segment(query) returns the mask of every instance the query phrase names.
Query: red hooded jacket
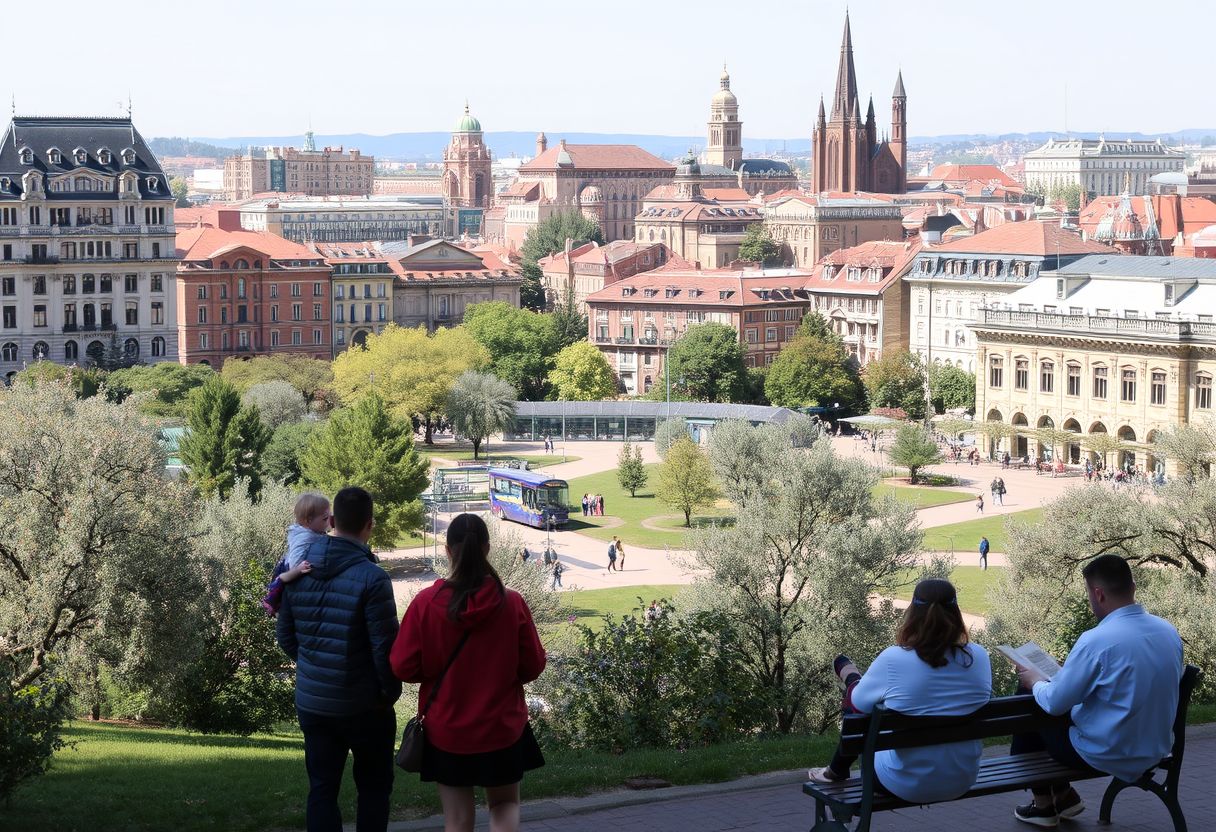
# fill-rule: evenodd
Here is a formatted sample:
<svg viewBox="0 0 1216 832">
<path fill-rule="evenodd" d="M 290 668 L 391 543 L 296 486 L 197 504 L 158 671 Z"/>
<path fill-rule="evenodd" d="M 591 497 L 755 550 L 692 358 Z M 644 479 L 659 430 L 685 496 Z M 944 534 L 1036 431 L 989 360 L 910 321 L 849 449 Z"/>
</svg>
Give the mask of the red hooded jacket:
<svg viewBox="0 0 1216 832">
<path fill-rule="evenodd" d="M 449 617 L 447 606 L 452 594 L 441 578 L 411 601 L 390 654 L 390 664 L 396 676 L 404 682 L 421 683 L 419 694 L 420 711 L 428 698 L 433 685 L 465 630 L 471 631 L 463 649 L 450 668 L 425 719 L 427 742 L 444 751 L 460 754 L 480 753 L 508 748 L 522 736 L 528 717 L 522 685 L 539 677 L 547 661 L 528 606 L 519 594 L 508 589 L 502 597 L 494 580 L 487 579 L 471 597 L 458 623 Z"/>
</svg>

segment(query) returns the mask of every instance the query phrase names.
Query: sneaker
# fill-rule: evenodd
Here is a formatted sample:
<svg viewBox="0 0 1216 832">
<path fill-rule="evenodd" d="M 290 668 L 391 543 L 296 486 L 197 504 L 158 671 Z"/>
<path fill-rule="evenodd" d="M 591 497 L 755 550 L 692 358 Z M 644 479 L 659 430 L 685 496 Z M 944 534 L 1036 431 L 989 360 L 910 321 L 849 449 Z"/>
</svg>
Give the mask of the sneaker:
<svg viewBox="0 0 1216 832">
<path fill-rule="evenodd" d="M 1083 812 L 1085 808 L 1085 803 L 1078 793 L 1074 789 L 1070 788 L 1066 794 L 1060 797 L 1055 797 L 1054 802 L 1055 809 L 1060 819 L 1070 819 L 1074 818 Z"/>
<path fill-rule="evenodd" d="M 847 776 L 843 777 L 837 774 L 828 767 L 817 768 L 809 769 L 807 774 L 810 781 L 823 784 L 828 784 L 840 782 L 849 778 Z"/>
<path fill-rule="evenodd" d="M 1033 801 L 1029 804 L 1015 807 L 1014 814 L 1015 818 L 1027 824 L 1045 828 L 1054 828 L 1058 826 L 1059 816 L 1054 808 L 1040 808 Z"/>
</svg>

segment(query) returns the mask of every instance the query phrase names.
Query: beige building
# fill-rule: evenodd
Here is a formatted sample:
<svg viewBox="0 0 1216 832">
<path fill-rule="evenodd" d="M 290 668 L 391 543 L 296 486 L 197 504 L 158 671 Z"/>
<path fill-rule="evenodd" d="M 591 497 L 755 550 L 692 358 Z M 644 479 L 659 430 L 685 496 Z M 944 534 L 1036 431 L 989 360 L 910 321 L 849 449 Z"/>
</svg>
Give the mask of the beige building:
<svg viewBox="0 0 1216 832">
<path fill-rule="evenodd" d="M 520 290 L 523 280 L 518 268 L 500 259 L 495 252 L 484 249 L 466 249 L 442 240 L 433 240 L 414 246 L 401 242 L 378 244 L 378 250 L 387 260 L 394 273 L 392 319 L 397 324 L 408 327 L 424 326 L 429 330 L 461 324 L 467 307 L 479 302 L 502 301 L 516 307 L 520 305 Z"/>
<path fill-rule="evenodd" d="M 668 250 L 661 244 L 644 244 L 621 240 L 601 246 L 594 242 L 588 242 L 537 260 L 541 271 L 547 306 L 551 308 L 561 303 L 572 294 L 579 309 L 585 313 L 587 296 L 618 280 L 656 268 L 667 262 Z"/>
<path fill-rule="evenodd" d="M 1150 472 L 1165 470 L 1164 461 L 1153 456 L 1150 446 L 1158 432 L 1213 414 L 1213 379 L 1216 375 L 1216 262 L 1198 259 L 1098 255 L 1085 257 L 983 307 L 973 327 L 977 341 L 977 417 L 1030 430 L 1045 427 L 1076 433 L 1079 440 L 1054 449 L 1073 464 L 1093 457 L 1080 442 L 1085 435 L 1106 434 L 1126 442 L 1129 448 L 1107 458 L 1110 465 L 1143 467 Z M 1021 436 L 1000 444 L 1015 456 L 1050 457 L 1054 450 L 1031 437 Z"/>
<path fill-rule="evenodd" d="M 243 155 L 235 155 L 225 160 L 224 173 L 224 198 L 228 201 L 240 201 L 265 192 L 287 192 L 315 197 L 342 195 L 368 196 L 372 193 L 375 158 L 361 154 L 358 149 L 345 150 L 341 147 L 316 150 L 311 147 L 311 132 L 302 151 L 293 147 L 253 148 Z"/>
<path fill-rule="evenodd" d="M 1127 186 L 1133 195 L 1148 193 L 1150 178 L 1162 172 L 1183 172 L 1186 160 L 1185 152 L 1164 145 L 1160 140 L 1108 140 L 1102 137 L 1098 139 L 1051 139 L 1043 146 L 1026 154 L 1024 158 L 1024 179 L 1028 191 L 1038 190 L 1046 193 L 1057 187 L 1075 185 L 1082 187 L 1090 197 L 1120 195 Z"/>
<path fill-rule="evenodd" d="M 902 208 L 890 199 L 862 194 L 811 194 L 799 191 L 783 191 L 767 201 L 764 210 L 764 224 L 773 238 L 782 244 L 785 262 L 795 268 L 810 268 L 830 252 L 878 240 L 899 241 L 903 239 Z"/>
</svg>

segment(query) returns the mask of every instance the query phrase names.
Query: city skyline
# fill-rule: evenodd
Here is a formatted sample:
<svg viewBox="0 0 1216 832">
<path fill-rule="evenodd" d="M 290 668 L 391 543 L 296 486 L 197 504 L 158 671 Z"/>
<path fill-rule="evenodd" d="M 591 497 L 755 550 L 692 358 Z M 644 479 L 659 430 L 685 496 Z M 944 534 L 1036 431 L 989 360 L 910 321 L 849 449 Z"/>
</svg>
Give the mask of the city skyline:
<svg viewBox="0 0 1216 832">
<path fill-rule="evenodd" d="M 47 62 L 35 39 L 14 38 L 10 51 L 14 66 L 38 66 L 30 81 L 10 86 L 18 114 L 114 115 L 126 112 L 129 95 L 137 123 L 146 134 L 211 137 L 301 134 L 310 126 L 319 134 L 449 131 L 467 100 L 487 131 L 561 130 L 669 135 L 700 134 L 724 59 L 730 71 L 747 136 L 780 139 L 809 137 L 820 96 L 832 93 L 846 3 L 832 0 L 776 15 L 743 15 L 735 4 L 711 0 L 690 11 L 674 3 L 619 2 L 606 14 L 543 0 L 512 16 L 489 2 L 471 1 L 458 22 L 437 7 L 404 9 L 383 0 L 348 3 L 348 22 L 336 21 L 324 40 L 316 37 L 317 14 L 335 18 L 334 6 L 306 1 L 289 6 L 220 0 L 203 14 L 157 5 L 155 14 L 174 60 L 170 72 L 157 72 L 147 49 L 114 50 L 126 35 L 126 18 L 105 18 L 57 32 L 56 46 L 74 61 Z M 1088 7 L 1031 0 L 1011 16 L 986 8 L 953 8 L 939 19 L 923 13 L 914 20 L 894 1 L 853 2 L 850 9 L 860 94 L 883 109 L 901 69 L 909 95 L 910 136 L 1066 130 L 1161 133 L 1207 127 L 1195 110 L 1202 68 L 1203 27 L 1177 26 L 1154 52 L 1151 65 L 1131 59 L 1145 47 L 1127 42 L 1135 11 L 1130 3 L 1110 2 L 1095 16 Z M 90 20 L 97 7 L 69 0 L 67 19 Z M 119 71 L 79 83 L 81 65 L 113 67 Z M 1175 19 L 1183 21 L 1205 13 L 1201 2 L 1182 2 Z"/>
</svg>

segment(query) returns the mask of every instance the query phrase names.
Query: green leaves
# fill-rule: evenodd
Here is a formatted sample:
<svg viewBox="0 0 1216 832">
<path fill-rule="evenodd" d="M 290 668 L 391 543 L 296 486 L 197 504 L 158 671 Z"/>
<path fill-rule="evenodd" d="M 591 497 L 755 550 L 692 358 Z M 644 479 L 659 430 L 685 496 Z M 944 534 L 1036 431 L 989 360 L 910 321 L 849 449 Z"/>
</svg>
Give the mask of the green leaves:
<svg viewBox="0 0 1216 832">
<path fill-rule="evenodd" d="M 812 312 L 805 317 L 794 340 L 787 344 L 768 369 L 765 382 L 765 394 L 773 405 L 784 407 L 824 406 L 829 408 L 838 404 L 845 409 L 854 408 L 861 398 L 861 385 L 852 360 L 839 337 L 821 315 Z"/>
<path fill-rule="evenodd" d="M 260 488 L 260 457 L 270 439 L 271 431 L 263 424 L 255 407 L 242 405 L 236 389 L 214 373 L 190 396 L 186 430 L 179 447 L 181 457 L 188 470 L 188 477 L 205 497 L 215 494 L 226 498 L 237 479 L 249 479 L 251 492 L 256 496 Z"/>
<path fill-rule="evenodd" d="M 692 326 L 669 350 L 668 365 L 673 393 L 681 394 L 693 400 L 716 402 L 732 402 L 743 398 L 747 392 L 747 372 L 744 361 L 745 350 L 739 342 L 738 332 L 730 325 L 718 323 L 708 323 Z"/>
<path fill-rule="evenodd" d="M 889 456 L 892 464 L 909 469 L 909 479 L 913 484 L 921 468 L 943 461 L 937 444 L 928 431 L 919 425 L 905 424 L 898 429 L 895 439 L 889 451 Z"/>
<path fill-rule="evenodd" d="M 768 230 L 763 224 L 757 223 L 748 227 L 743 241 L 740 245 L 738 256 L 740 260 L 757 262 L 766 267 L 781 265 L 781 245 L 773 239 Z"/>
<path fill-rule="evenodd" d="M 474 447 L 474 459 L 478 454 L 482 443 L 490 436 L 501 431 L 511 423 L 515 414 L 515 390 L 510 384 L 490 374 L 468 371 L 458 377 L 449 396 L 447 408 L 447 415 L 457 433 L 470 441 Z"/>
<path fill-rule="evenodd" d="M 607 359 L 597 347 L 586 341 L 581 341 L 565 348 L 557 355 L 548 377 L 558 399 L 565 401 L 595 401 L 614 397 L 617 392 L 617 379 Z"/>
<path fill-rule="evenodd" d="M 521 289 L 521 303 L 526 308 L 539 311 L 545 308 L 546 302 L 538 259 L 563 251 L 568 238 L 576 245 L 590 241 L 604 243 L 603 236 L 598 224 L 588 219 L 575 209 L 556 212 L 540 222 L 529 231 L 521 248 L 521 271 L 525 281 Z"/>
<path fill-rule="evenodd" d="M 635 497 L 638 489 L 644 487 L 647 481 L 648 477 L 642 458 L 641 447 L 627 441 L 623 445 L 618 456 L 618 480 L 622 488 L 629 491 L 631 497 Z"/>
<path fill-rule="evenodd" d="M 463 328 L 490 353 L 489 372 L 512 385 L 526 401 L 544 400 L 549 391 L 549 372 L 561 344 L 553 316 L 516 308 L 503 301 L 475 304 L 466 311 Z"/>
<path fill-rule="evenodd" d="M 665 460 L 660 470 L 656 497 L 684 514 L 686 527 L 690 525 L 692 512 L 700 508 L 709 508 L 718 499 L 720 492 L 714 480 L 712 469 L 706 454 L 686 435 L 679 437 L 668 449 Z"/>
</svg>

